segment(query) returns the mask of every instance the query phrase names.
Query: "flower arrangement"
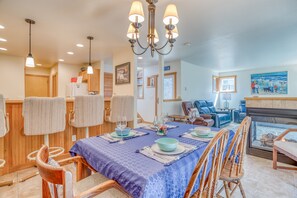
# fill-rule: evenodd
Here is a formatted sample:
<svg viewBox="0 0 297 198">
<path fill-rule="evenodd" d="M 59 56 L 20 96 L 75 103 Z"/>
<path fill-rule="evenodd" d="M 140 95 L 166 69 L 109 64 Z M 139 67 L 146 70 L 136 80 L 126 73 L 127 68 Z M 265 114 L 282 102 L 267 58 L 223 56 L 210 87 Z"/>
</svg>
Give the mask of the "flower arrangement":
<svg viewBox="0 0 297 198">
<path fill-rule="evenodd" d="M 164 137 L 167 133 L 168 132 L 167 127 L 166 125 L 161 125 L 158 129 L 157 134 L 159 135 L 163 135 Z"/>
</svg>

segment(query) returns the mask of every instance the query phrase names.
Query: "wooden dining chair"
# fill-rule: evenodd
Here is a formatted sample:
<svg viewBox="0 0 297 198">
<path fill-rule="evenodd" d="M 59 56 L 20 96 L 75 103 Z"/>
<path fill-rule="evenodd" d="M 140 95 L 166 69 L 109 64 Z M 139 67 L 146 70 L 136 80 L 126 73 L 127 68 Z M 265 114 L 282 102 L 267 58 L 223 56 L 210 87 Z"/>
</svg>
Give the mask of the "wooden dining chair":
<svg viewBox="0 0 297 198">
<path fill-rule="evenodd" d="M 245 150 L 247 139 L 248 134 L 251 123 L 251 118 L 247 116 L 244 119 L 241 123 L 234 136 L 229 147 L 223 163 L 223 166 L 221 174 L 219 180 L 222 180 L 224 185 L 223 186 L 218 192 L 217 195 L 221 193 L 223 189 L 225 189 L 226 197 L 229 198 L 237 188 L 238 186 L 240 189 L 243 198 L 246 198 L 244 190 L 240 181 L 244 174 L 243 166 L 243 162 Z M 236 184 L 233 188 L 232 184 Z"/>
<path fill-rule="evenodd" d="M 57 162 L 51 158 L 49 158 L 49 153 L 48 146 L 44 145 L 39 151 L 36 158 L 37 167 L 42 178 L 42 198 L 66 198 L 95 197 L 106 197 L 110 198 L 115 197 L 130 197 L 121 187 L 116 181 L 109 179 L 98 173 L 93 173 L 92 175 L 85 178 L 81 180 L 82 168 L 86 163 L 82 157 L 78 156 L 65 159 Z M 77 182 L 75 183 L 73 182 L 72 173 L 66 170 L 63 166 L 71 163 L 75 163 L 77 170 Z"/>
<path fill-rule="evenodd" d="M 203 153 L 196 166 L 194 170 L 187 188 L 185 193 L 184 198 L 192 197 L 203 198 L 205 197 L 210 198 L 215 197 L 215 191 L 216 187 L 220 174 L 222 166 L 223 156 L 228 139 L 229 135 L 229 131 L 226 129 L 221 129 L 216 135 L 210 142 Z M 194 186 L 199 178 L 199 186 L 198 190 L 194 191 Z M 210 167 L 209 173 L 207 172 Z"/>
<path fill-rule="evenodd" d="M 277 137 L 277 138 L 274 139 L 273 154 L 273 169 L 275 169 L 276 171 L 277 168 L 282 169 L 293 170 L 297 170 L 297 167 L 279 166 L 277 164 L 277 154 L 278 152 L 282 153 L 292 159 L 297 162 L 297 143 L 293 142 L 285 141 L 284 137 L 289 133 L 293 132 L 297 133 L 297 129 L 288 129 Z"/>
</svg>

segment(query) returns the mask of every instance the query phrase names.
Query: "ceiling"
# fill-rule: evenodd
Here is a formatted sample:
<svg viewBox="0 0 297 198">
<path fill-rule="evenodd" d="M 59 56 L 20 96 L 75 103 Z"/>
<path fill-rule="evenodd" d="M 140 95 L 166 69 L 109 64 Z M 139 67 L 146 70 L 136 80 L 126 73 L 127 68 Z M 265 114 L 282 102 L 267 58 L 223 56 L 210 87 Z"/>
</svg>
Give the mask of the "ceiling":
<svg viewBox="0 0 297 198">
<path fill-rule="evenodd" d="M 172 53 L 165 57 L 165 61 L 171 61 L 182 59 L 191 63 L 219 71 L 223 71 L 270 66 L 276 66 L 297 63 L 297 0 L 291 0 L 195 0 L 160 0 L 157 4 L 156 23 L 158 32 L 161 39 L 160 44 L 165 42 L 164 36 L 165 31 L 162 19 L 167 4 L 173 3 L 177 5 L 180 21 L 178 25 L 179 36 Z M 4 25 L 6 29 L 0 29 L 0 38 L 5 38 L 9 42 L 0 42 L 0 47 L 4 47 L 9 50 L 0 53 L 25 57 L 28 53 L 28 25 L 23 19 L 28 18 L 34 19 L 36 23 L 32 28 L 32 51 L 37 63 L 41 63 L 45 66 L 51 66 L 61 58 L 67 63 L 74 64 L 82 64 L 88 61 L 88 41 L 86 37 L 90 35 L 94 36 L 92 55 L 94 61 L 103 60 L 110 64 L 113 52 L 126 48 L 130 46 L 126 34 L 129 22 L 128 15 L 132 0 L 49 0 L 0 0 L 0 25 Z M 157 55 L 153 60 L 147 53 L 139 64 L 151 64 L 157 61 Z M 146 20 L 141 31 L 142 43 L 146 40 L 147 20 Z M 77 43 L 85 44 L 84 48 L 75 47 Z M 144 6 L 145 14 L 147 16 L 145 0 L 141 0 Z M 185 42 L 190 42 L 192 46 L 184 46 Z M 68 55 L 67 51 L 72 51 L 75 55 Z"/>
</svg>

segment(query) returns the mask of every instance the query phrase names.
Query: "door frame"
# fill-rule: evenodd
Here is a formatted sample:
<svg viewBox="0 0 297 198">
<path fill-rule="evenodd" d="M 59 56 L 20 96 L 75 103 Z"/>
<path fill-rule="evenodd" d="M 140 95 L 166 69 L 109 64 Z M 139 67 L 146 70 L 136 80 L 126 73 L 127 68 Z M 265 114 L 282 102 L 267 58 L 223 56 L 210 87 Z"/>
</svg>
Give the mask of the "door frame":
<svg viewBox="0 0 297 198">
<path fill-rule="evenodd" d="M 153 75 L 155 84 L 155 88 L 154 86 L 155 90 L 155 116 L 158 116 L 158 106 L 159 102 L 158 91 L 158 79 L 159 75 Z"/>
<path fill-rule="evenodd" d="M 49 95 L 47 97 L 51 96 L 50 95 L 50 76 L 49 75 L 45 75 L 31 74 L 25 74 L 25 98 L 26 96 L 26 76 L 27 76 L 42 77 L 47 78 L 48 82 L 48 91 L 47 95 Z"/>
<path fill-rule="evenodd" d="M 51 83 L 52 87 L 51 94 L 52 92 L 51 97 L 57 97 L 58 95 L 58 72 L 57 72 L 51 76 Z M 54 87 L 54 82 L 55 84 L 55 90 Z"/>
</svg>

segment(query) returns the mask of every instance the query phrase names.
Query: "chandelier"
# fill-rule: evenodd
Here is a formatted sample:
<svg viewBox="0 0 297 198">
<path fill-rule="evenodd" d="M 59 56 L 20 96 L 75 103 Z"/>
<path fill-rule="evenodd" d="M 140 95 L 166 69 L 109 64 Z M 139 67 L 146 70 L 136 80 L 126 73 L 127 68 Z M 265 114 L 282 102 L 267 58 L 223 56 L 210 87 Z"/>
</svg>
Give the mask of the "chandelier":
<svg viewBox="0 0 297 198">
<path fill-rule="evenodd" d="M 172 51 L 174 42 L 178 36 L 177 24 L 179 20 L 176 6 L 173 4 L 169 4 L 166 9 L 164 15 L 163 22 L 165 25 L 166 32 L 166 36 L 167 40 L 165 44 L 159 47 L 157 45 L 159 39 L 157 31 L 155 25 L 155 16 L 156 4 L 159 0 L 146 0 L 148 4 L 148 26 L 147 43 L 145 46 L 140 43 L 139 38 L 139 32 L 142 25 L 141 23 L 144 22 L 144 14 L 142 4 L 140 1 L 134 1 L 132 4 L 129 15 L 130 24 L 128 29 L 127 36 L 131 45 L 132 50 L 135 55 L 142 55 L 150 48 L 152 58 L 154 55 L 155 51 L 161 55 L 168 55 Z M 138 45 L 142 51 L 138 53 L 135 49 L 135 45 Z M 169 45 L 170 47 L 169 51 L 163 53 L 163 49 Z"/>
</svg>

